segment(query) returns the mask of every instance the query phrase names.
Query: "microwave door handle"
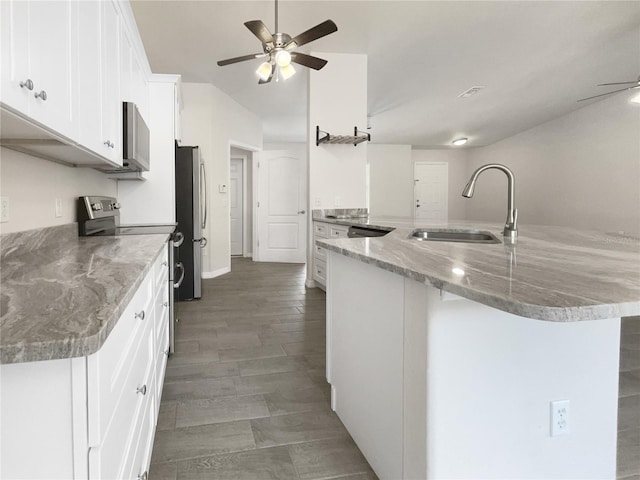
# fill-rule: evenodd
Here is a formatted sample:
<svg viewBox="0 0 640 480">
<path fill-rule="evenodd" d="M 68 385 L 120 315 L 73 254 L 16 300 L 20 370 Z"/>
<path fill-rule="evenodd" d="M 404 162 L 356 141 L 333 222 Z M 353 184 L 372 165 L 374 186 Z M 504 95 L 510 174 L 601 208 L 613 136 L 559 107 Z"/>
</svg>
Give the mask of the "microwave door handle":
<svg viewBox="0 0 640 480">
<path fill-rule="evenodd" d="M 204 199 L 203 214 L 202 225 L 202 229 L 206 229 L 207 217 L 207 209 L 208 199 L 207 192 L 206 169 L 204 163 L 201 163 L 200 166 L 202 175 L 201 176 L 201 181 L 203 185 Z"/>
</svg>

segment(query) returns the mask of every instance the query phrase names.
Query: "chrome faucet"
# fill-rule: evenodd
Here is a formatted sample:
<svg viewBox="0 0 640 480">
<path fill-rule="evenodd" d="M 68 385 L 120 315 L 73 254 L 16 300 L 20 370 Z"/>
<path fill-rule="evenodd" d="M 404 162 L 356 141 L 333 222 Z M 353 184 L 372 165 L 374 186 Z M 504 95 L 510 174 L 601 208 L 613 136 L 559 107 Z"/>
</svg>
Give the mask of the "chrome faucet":
<svg viewBox="0 0 640 480">
<path fill-rule="evenodd" d="M 515 244 L 517 239 L 517 221 L 518 213 L 515 207 L 515 178 L 513 172 L 506 166 L 499 164 L 486 164 L 475 170 L 462 192 L 462 196 L 470 199 L 473 195 L 477 179 L 482 172 L 489 169 L 496 169 L 500 170 L 506 174 L 508 179 L 508 184 L 507 217 L 504 229 L 503 234 L 507 243 Z"/>
</svg>

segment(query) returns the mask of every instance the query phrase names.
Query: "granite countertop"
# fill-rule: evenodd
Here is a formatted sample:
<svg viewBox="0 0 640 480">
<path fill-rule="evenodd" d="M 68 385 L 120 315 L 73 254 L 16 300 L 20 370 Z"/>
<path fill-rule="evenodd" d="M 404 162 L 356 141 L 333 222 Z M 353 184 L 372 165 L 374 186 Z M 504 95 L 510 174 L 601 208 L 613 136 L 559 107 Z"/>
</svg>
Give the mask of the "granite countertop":
<svg viewBox="0 0 640 480">
<path fill-rule="evenodd" d="M 330 250 L 452 293 L 507 312 L 534 319 L 563 322 L 640 315 L 640 238 L 615 234 L 550 226 L 520 225 L 517 245 L 417 241 L 408 237 L 413 229 L 428 225 L 408 218 L 386 217 L 372 217 L 364 219 L 342 220 L 319 218 L 313 220 L 346 225 L 365 225 L 396 229 L 383 237 L 343 239 L 318 239 L 317 243 Z M 430 226 L 445 228 L 476 228 L 489 231 L 502 240 L 503 224 L 462 221 Z"/>
<path fill-rule="evenodd" d="M 111 237 L 78 237 L 76 225 L 74 229 L 58 227 L 11 238 L 2 237 L 0 308 L 0 363 L 5 364 L 86 356 L 98 351 L 115 325 L 168 240 L 168 234 L 138 235 Z"/>
</svg>

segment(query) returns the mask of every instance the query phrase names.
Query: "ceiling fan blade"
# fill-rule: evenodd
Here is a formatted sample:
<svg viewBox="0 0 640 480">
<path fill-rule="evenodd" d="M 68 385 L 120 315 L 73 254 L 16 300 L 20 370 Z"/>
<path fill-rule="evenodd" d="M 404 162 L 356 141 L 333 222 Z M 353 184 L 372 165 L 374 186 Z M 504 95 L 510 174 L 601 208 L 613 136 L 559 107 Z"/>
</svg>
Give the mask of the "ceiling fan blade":
<svg viewBox="0 0 640 480">
<path fill-rule="evenodd" d="M 259 54 L 254 54 L 237 57 L 232 58 L 219 61 L 216 63 L 220 66 L 223 66 L 253 59 L 265 57 L 268 55 L 263 53 L 257 53 Z"/>
<path fill-rule="evenodd" d="M 636 88 L 637 87 L 627 87 L 629 88 L 625 88 L 601 94 L 577 100 L 577 102 L 579 102 L 595 98 L 613 94 L 616 93 Z"/>
<path fill-rule="evenodd" d="M 330 34 L 336 32 L 338 29 L 335 23 L 331 20 L 327 20 L 319 24 L 293 38 L 285 45 L 285 49 L 289 50 L 306 44 Z"/>
<path fill-rule="evenodd" d="M 316 57 L 308 55 L 303 53 L 296 52 L 291 54 L 291 61 L 296 63 L 313 69 L 318 70 L 322 69 L 328 62 L 326 60 Z"/>
<path fill-rule="evenodd" d="M 273 36 L 265 25 L 261 20 L 255 20 L 251 21 L 248 21 L 243 24 L 261 41 L 264 46 L 273 42 Z"/>
<path fill-rule="evenodd" d="M 601 84 L 596 85 L 598 86 L 606 86 L 617 85 L 636 84 L 640 84 L 640 80 L 636 80 L 635 81 L 625 82 L 609 83 Z"/>
</svg>

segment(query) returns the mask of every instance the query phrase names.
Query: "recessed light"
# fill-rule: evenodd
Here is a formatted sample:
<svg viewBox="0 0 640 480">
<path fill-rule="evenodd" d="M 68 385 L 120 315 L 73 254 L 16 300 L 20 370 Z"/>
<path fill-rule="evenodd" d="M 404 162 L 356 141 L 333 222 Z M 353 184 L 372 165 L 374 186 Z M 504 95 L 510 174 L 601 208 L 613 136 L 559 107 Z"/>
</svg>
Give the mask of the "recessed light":
<svg viewBox="0 0 640 480">
<path fill-rule="evenodd" d="M 468 142 L 468 138 L 459 138 L 452 141 L 452 144 L 456 146 L 460 146 L 465 144 Z"/>
</svg>

